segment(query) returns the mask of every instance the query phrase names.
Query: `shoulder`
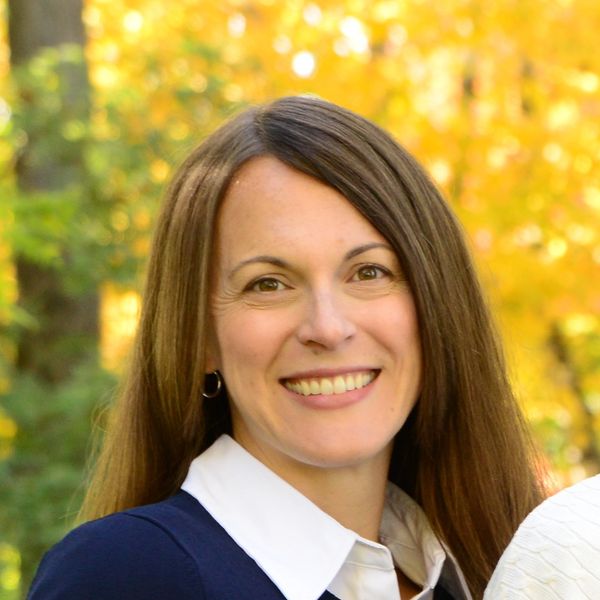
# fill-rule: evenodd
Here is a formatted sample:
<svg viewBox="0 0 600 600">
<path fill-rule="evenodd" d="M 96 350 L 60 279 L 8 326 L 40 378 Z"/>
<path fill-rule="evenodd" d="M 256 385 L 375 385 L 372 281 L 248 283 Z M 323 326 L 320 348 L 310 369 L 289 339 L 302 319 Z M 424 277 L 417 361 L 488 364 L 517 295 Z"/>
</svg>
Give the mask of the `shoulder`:
<svg viewBox="0 0 600 600">
<path fill-rule="evenodd" d="M 110 598 L 125 597 L 129 599 L 175 598 L 203 598 L 202 582 L 197 566 L 184 541 L 179 539 L 178 530 L 185 526 L 185 515 L 190 519 L 191 513 L 185 502 L 178 501 L 177 496 L 161 503 L 115 514 L 85 524 L 75 529 L 47 553 L 39 568 L 29 594 L 30 600 L 70 599 L 92 597 L 102 600 Z"/>
<path fill-rule="evenodd" d="M 557 493 L 539 506 L 524 520 L 500 560 L 486 592 L 486 598 L 495 599 L 510 598 L 517 592 L 532 598 L 597 598 L 600 590 L 600 476 L 596 476 Z"/>
<path fill-rule="evenodd" d="M 283 596 L 254 560 L 242 550 L 223 528 L 196 499 L 183 490 L 168 500 L 114 514 L 85 524 L 75 529 L 47 553 L 41 563 L 28 596 L 28 600 L 79 600 L 90 598 L 101 600 L 124 598 L 128 600 L 163 600 L 167 598 L 206 600 L 233 598 L 237 600 L 273 599 L 282 600 Z"/>
<path fill-rule="evenodd" d="M 559 492 L 547 499 L 530 513 L 519 528 L 515 536 L 516 540 L 526 540 L 531 543 L 536 543 L 538 533 L 545 533 L 537 542 L 539 543 L 544 539 L 551 543 L 560 541 L 561 548 L 568 549 L 582 541 L 587 539 L 595 548 L 599 547 L 600 521 L 600 474 L 567 488 Z"/>
</svg>

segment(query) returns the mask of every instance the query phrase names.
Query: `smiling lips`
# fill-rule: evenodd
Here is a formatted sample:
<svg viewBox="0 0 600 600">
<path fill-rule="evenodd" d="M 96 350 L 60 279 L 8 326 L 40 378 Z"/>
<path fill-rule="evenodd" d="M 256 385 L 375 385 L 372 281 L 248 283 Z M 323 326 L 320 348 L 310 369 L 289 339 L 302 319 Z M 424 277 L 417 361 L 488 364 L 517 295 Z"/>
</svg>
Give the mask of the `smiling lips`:
<svg viewBox="0 0 600 600">
<path fill-rule="evenodd" d="M 324 377 L 301 379 L 292 379 L 284 380 L 283 384 L 289 390 L 293 392 L 304 396 L 319 395 L 327 395 L 342 394 L 349 391 L 360 389 L 366 386 L 374 380 L 378 373 L 375 369 L 342 375 L 338 375 L 331 377 Z"/>
</svg>

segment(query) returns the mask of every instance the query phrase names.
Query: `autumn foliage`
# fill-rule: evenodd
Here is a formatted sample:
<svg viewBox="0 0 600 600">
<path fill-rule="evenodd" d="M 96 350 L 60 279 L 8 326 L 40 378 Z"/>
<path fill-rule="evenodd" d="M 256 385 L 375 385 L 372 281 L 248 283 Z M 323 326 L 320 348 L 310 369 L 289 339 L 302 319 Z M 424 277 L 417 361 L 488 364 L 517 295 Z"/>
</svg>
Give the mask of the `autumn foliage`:
<svg viewBox="0 0 600 600">
<path fill-rule="evenodd" d="M 33 93 L 46 100 L 35 105 L 51 120 L 61 119 L 60 109 L 52 106 L 52 63 L 62 51 L 88 63 L 92 93 L 89 122 L 64 121 L 61 136 L 85 141 L 86 193 L 94 202 L 79 214 L 66 199 L 56 211 L 48 209 L 49 198 L 40 198 L 26 215 L 20 207 L 24 192 L 18 191 L 13 168 L 36 113 L 23 107 L 16 78 L 10 74 L 7 36 L 4 31 L 0 57 L 0 392 L 15 388 L 14 349 L 20 328 L 35 327 L 35 316 L 19 310 L 14 255 L 25 252 L 40 262 L 62 268 L 60 246 L 67 235 L 82 256 L 81 278 L 71 284 L 94 286 L 102 292 L 103 329 L 100 343 L 105 368 L 119 370 L 135 323 L 140 274 L 161 192 L 172 171 L 191 147 L 238 107 L 286 94 L 313 93 L 354 110 L 380 123 L 424 163 L 462 220 L 505 339 L 514 385 L 560 486 L 600 470 L 600 58 L 600 4 L 595 0 L 447 0 L 323 0 L 319 2 L 260 0 L 176 0 L 87 0 L 83 14 L 88 40 L 83 55 L 72 47 L 38 56 L 26 77 Z M 0 459 L 9 455 L 19 424 L 0 408 Z"/>
</svg>

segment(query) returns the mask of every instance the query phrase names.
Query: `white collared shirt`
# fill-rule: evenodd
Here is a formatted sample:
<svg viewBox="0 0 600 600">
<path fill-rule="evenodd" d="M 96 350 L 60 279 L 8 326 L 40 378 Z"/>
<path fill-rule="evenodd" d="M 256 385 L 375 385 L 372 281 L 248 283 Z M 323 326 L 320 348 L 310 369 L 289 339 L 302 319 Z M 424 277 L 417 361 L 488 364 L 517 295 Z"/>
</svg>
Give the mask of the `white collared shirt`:
<svg viewBox="0 0 600 600">
<path fill-rule="evenodd" d="M 407 495 L 395 485 L 388 483 L 380 536 L 384 545 L 367 540 L 340 524 L 250 454 L 229 436 L 224 435 L 192 462 L 182 489 L 194 496 L 245 552 L 252 557 L 288 600 L 316 600 L 327 590 L 342 600 L 400 600 L 395 566 L 424 589 L 413 600 L 427 600 L 433 597 L 433 589 L 440 579 L 454 598 L 471 599 L 464 578 L 455 560 L 437 539 L 420 507 Z"/>
</svg>

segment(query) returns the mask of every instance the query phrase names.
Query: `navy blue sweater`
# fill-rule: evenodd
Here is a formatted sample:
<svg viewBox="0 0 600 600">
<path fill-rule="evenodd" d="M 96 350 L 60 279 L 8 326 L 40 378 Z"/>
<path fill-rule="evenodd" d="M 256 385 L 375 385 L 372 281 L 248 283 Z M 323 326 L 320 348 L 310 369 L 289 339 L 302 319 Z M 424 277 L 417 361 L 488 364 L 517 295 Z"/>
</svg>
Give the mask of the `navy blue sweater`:
<svg viewBox="0 0 600 600">
<path fill-rule="evenodd" d="M 44 556 L 29 592 L 27 600 L 285 600 L 283 595 L 252 558 L 247 555 L 212 516 L 187 492 L 182 491 L 164 501 L 114 514 L 82 525 L 70 533 Z M 451 600 L 451 596 L 441 588 L 436 588 L 435 600 Z M 338 600 L 332 593 L 325 591 L 318 600 Z"/>
<path fill-rule="evenodd" d="M 47 553 L 41 563 L 29 593 L 28 600 L 259 600 L 281 600 L 285 597 L 260 568 L 195 499 L 183 490 L 168 500 L 114 514 L 85 524 L 75 529 Z M 334 600 L 335 596 L 326 591 L 319 600 Z"/>
</svg>

